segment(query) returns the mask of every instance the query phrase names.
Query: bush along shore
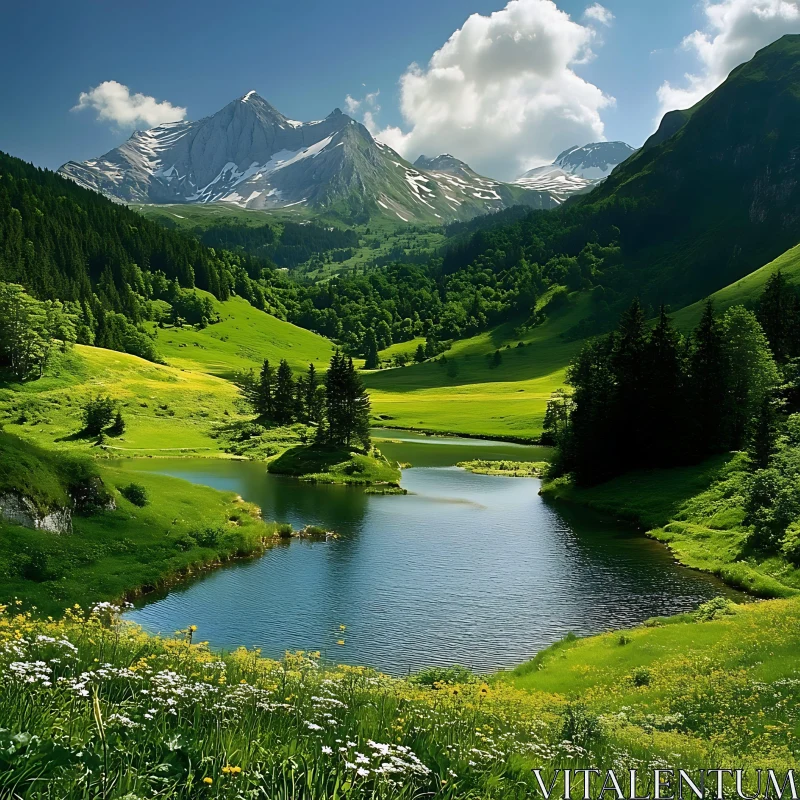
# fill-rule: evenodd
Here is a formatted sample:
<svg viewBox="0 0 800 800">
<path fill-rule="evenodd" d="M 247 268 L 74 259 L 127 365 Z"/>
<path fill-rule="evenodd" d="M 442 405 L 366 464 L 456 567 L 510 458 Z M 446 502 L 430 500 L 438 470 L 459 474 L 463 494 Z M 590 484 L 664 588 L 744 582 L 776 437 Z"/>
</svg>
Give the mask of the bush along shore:
<svg viewBox="0 0 800 800">
<path fill-rule="evenodd" d="M 513 477 L 541 477 L 546 471 L 548 467 L 548 462 L 525 462 L 489 460 L 473 460 L 458 463 L 457 466 L 475 474 L 494 475 Z"/>
</svg>

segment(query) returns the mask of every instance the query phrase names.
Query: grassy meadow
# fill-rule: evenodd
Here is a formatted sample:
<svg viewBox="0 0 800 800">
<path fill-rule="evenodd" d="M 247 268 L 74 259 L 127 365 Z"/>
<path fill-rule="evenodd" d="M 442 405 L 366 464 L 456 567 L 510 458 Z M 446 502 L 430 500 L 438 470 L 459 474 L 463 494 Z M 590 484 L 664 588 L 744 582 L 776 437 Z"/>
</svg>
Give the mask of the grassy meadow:
<svg viewBox="0 0 800 800">
<path fill-rule="evenodd" d="M 546 405 L 553 391 L 563 386 L 567 366 L 582 344 L 562 336 L 577 324 L 586 312 L 587 296 L 576 295 L 571 306 L 547 319 L 542 325 L 515 335 L 515 324 L 509 323 L 471 338 L 457 341 L 445 354 L 445 364 L 435 361 L 366 373 L 365 383 L 370 393 L 374 414 L 382 425 L 439 432 L 529 440 L 540 437 Z M 501 355 L 501 364 L 493 367 L 491 359 L 497 349 Z"/>
<path fill-rule="evenodd" d="M 321 664 L 318 653 L 287 653 L 284 661 L 263 660 L 257 651 L 211 652 L 202 641 L 202 619 L 170 639 L 151 637 L 117 620 L 114 609 L 100 603 L 89 614 L 75 607 L 57 622 L 19 613 L 14 605 L 0 613 L 0 785 L 12 795 L 30 797 L 194 797 L 302 799 L 419 798 L 504 800 L 537 796 L 536 767 L 548 783 L 558 769 L 595 767 L 639 770 L 645 780 L 652 769 L 670 767 L 694 771 L 722 762 L 750 770 L 748 790 L 756 768 L 789 769 L 797 762 L 800 688 L 795 667 L 800 644 L 800 599 L 741 605 L 712 600 L 692 615 L 582 640 L 569 637 L 514 671 L 483 680 L 462 669 L 431 669 L 406 679 L 394 679 L 363 668 Z"/>
<path fill-rule="evenodd" d="M 228 559 L 259 554 L 274 541 L 277 525 L 262 521 L 259 509 L 230 492 L 222 492 L 161 475 L 126 470 L 122 465 L 87 460 L 70 460 L 1 432 L 0 449 L 15 458 L 0 458 L 0 494 L 12 489 L 36 500 L 43 511 L 65 506 L 67 492 L 74 493 L 79 478 L 82 486 L 94 486 L 99 498 L 94 507 L 77 509 L 72 516 L 72 531 L 62 535 L 0 522 L 0 604 L 19 599 L 25 608 L 35 608 L 39 614 L 58 616 L 73 603 L 91 604 L 102 601 L 117 601 L 159 588 Z"/>
<path fill-rule="evenodd" d="M 329 340 L 258 310 L 243 299 L 235 297 L 223 303 L 202 292 L 198 292 L 212 300 L 221 321 L 197 331 L 193 326 L 169 327 L 157 330 L 157 347 L 160 355 L 170 366 L 231 379 L 238 373 L 251 369 L 258 370 L 265 358 L 276 365 L 284 358 L 295 371 L 306 371 L 310 362 L 318 368 L 325 370 L 335 347 Z"/>
<path fill-rule="evenodd" d="M 214 425 L 225 420 L 244 419 L 245 411 L 238 388 L 231 382 L 209 374 L 149 362 L 134 356 L 100 348 L 77 345 L 67 353 L 59 356 L 46 375 L 37 381 L 0 384 L 0 420 L 7 431 L 21 435 L 39 444 L 90 452 L 98 452 L 93 440 L 81 436 L 83 407 L 88 399 L 106 394 L 119 404 L 126 422 L 126 429 L 121 436 L 107 438 L 103 446 L 108 454 L 127 456 L 216 454 L 220 452 L 220 441 L 212 437 Z"/>
</svg>

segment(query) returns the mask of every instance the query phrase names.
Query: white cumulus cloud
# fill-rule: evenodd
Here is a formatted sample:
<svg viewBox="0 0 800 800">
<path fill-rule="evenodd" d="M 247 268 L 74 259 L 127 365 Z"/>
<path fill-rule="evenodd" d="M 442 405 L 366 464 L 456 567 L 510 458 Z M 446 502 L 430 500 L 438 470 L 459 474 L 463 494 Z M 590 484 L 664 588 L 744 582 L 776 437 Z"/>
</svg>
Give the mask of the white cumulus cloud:
<svg viewBox="0 0 800 800">
<path fill-rule="evenodd" d="M 407 158 L 414 160 L 420 154 L 434 156 L 447 151 L 470 163 L 480 173 L 509 180 L 531 166 L 552 161 L 557 154 L 568 147 L 603 139 L 604 128 L 600 112 L 615 101 L 572 69 L 593 59 L 592 45 L 598 37 L 593 24 L 610 24 L 612 17 L 599 3 L 587 10 L 586 25 L 574 21 L 551 0 L 510 0 L 505 8 L 488 16 L 473 14 L 432 57 L 425 68 L 413 63 L 400 79 L 400 105 L 406 128 L 389 127 L 372 132 Z"/>
<path fill-rule="evenodd" d="M 98 121 L 110 122 L 120 128 L 153 127 L 164 123 L 182 120 L 186 117 L 187 109 L 179 106 L 173 106 L 169 101 L 158 101 L 153 97 L 138 93 L 132 93 L 128 87 L 116 81 L 105 81 L 86 92 L 82 92 L 73 111 L 89 109 L 96 113 Z"/>
<path fill-rule="evenodd" d="M 734 68 L 753 57 L 756 51 L 788 33 L 800 33 L 800 0 L 702 0 L 706 24 L 703 30 L 696 30 L 683 39 L 681 46 L 695 55 L 700 63 L 700 72 L 685 74 L 685 85 L 677 86 L 666 80 L 658 90 L 661 114 L 673 109 L 684 109 L 690 107 L 720 85 Z"/>
<path fill-rule="evenodd" d="M 613 22 L 614 16 L 611 11 L 606 8 L 599 3 L 595 3 L 585 9 L 584 16 L 585 19 L 599 23 L 606 26 L 610 26 Z"/>
</svg>

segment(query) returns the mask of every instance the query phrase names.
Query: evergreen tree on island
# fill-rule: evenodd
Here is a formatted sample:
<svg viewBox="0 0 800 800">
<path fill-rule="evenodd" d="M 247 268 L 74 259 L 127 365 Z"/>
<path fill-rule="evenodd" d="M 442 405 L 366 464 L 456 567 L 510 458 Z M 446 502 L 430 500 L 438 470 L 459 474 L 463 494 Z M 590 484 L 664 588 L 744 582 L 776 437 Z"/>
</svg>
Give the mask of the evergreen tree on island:
<svg viewBox="0 0 800 800">
<path fill-rule="evenodd" d="M 326 377 L 327 428 L 324 436 L 331 445 L 349 447 L 358 442 L 367 451 L 370 446 L 369 422 L 370 418 L 370 401 L 360 377 L 353 364 L 352 358 L 345 357 L 338 349 L 332 357 Z"/>
</svg>

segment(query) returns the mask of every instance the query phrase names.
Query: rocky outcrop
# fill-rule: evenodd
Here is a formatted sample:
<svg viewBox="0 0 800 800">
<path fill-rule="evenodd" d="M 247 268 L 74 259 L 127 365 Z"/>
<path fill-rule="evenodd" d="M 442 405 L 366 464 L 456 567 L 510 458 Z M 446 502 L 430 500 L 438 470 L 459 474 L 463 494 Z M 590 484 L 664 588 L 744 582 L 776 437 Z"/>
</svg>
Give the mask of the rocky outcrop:
<svg viewBox="0 0 800 800">
<path fill-rule="evenodd" d="M 58 534 L 66 534 L 72 532 L 72 511 L 68 508 L 58 508 L 45 512 L 40 511 L 37 507 L 29 498 L 13 493 L 0 494 L 0 518 L 17 525 Z"/>
<path fill-rule="evenodd" d="M 116 509 L 116 501 L 99 476 L 92 476 L 80 484 L 73 486 L 70 491 L 76 513 L 83 515 L 88 515 L 101 511 L 112 511 Z"/>
</svg>

